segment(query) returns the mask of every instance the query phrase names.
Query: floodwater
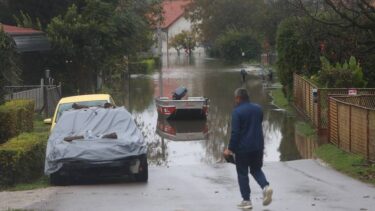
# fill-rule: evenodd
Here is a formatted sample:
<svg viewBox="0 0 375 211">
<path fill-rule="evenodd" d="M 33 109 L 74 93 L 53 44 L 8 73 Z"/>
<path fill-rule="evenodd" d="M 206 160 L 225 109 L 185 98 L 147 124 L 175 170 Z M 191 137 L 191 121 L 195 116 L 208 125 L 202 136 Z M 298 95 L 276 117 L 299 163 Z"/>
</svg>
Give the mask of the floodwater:
<svg viewBox="0 0 375 211">
<path fill-rule="evenodd" d="M 269 90 L 264 88 L 262 80 L 257 74 L 256 67 L 250 66 L 244 68 L 249 72 L 246 83 L 241 83 L 240 71 L 241 65 L 229 65 L 219 60 L 212 59 L 197 55 L 193 59 L 185 56 L 164 58 L 162 68 L 151 75 L 131 75 L 130 82 L 126 81 L 125 91 L 118 93 L 113 93 L 118 104 L 123 104 L 130 110 L 143 133 L 149 145 L 149 160 L 151 165 L 161 165 L 165 166 L 186 165 L 201 163 L 210 164 L 223 161 L 222 152 L 227 145 L 230 137 L 231 112 L 234 106 L 234 90 L 239 87 L 246 87 L 250 94 L 251 101 L 261 105 L 264 110 L 264 120 L 263 124 L 265 139 L 265 161 L 286 161 L 312 157 L 311 149 L 305 149 L 314 144 L 305 144 L 305 140 L 302 136 L 295 133 L 295 117 L 288 115 L 285 111 L 278 109 L 272 105 L 272 100 L 269 96 Z M 170 121 L 159 119 L 153 98 L 160 96 L 170 96 L 174 89 L 181 85 L 188 89 L 188 96 L 202 96 L 210 98 L 210 109 L 207 121 Z"/>
</svg>

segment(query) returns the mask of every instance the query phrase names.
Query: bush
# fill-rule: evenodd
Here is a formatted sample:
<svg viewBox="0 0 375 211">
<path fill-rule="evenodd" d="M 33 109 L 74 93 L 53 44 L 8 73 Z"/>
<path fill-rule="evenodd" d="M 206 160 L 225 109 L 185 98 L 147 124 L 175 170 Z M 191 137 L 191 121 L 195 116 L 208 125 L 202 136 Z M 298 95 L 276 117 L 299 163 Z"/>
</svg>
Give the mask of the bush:
<svg viewBox="0 0 375 211">
<path fill-rule="evenodd" d="M 221 57 L 229 61 L 251 60 L 258 59 L 261 53 L 261 46 L 259 42 L 249 33 L 230 30 L 222 35 L 219 36 L 215 44 L 215 47 L 219 53 Z"/>
<path fill-rule="evenodd" d="M 134 74 L 144 74 L 151 73 L 155 70 L 156 66 L 156 64 L 155 59 L 145 59 L 139 62 L 130 63 L 129 66 L 130 73 Z"/>
<path fill-rule="evenodd" d="M 0 106 L 0 143 L 4 143 L 9 139 L 18 135 L 23 132 L 31 132 L 33 128 L 34 103 L 33 101 L 27 100 L 16 100 L 10 101 L 5 103 L 5 104 Z"/>
<path fill-rule="evenodd" d="M 331 88 L 350 88 L 354 87 L 359 88 L 365 87 L 367 82 L 364 80 L 364 76 L 363 71 L 356 59 L 353 56 L 349 58 L 349 62 L 345 61 L 342 65 L 338 63 L 335 66 L 331 65 L 329 61 L 324 57 L 321 58 L 322 67 L 321 71 L 319 71 L 318 75 L 314 77 L 318 82 L 326 87 Z"/>
<path fill-rule="evenodd" d="M 0 145 L 0 186 L 10 186 L 20 182 L 28 182 L 33 180 L 39 177 L 43 174 L 44 163 L 45 157 L 46 143 L 48 138 L 48 133 L 24 133 L 8 141 L 7 143 Z"/>
</svg>

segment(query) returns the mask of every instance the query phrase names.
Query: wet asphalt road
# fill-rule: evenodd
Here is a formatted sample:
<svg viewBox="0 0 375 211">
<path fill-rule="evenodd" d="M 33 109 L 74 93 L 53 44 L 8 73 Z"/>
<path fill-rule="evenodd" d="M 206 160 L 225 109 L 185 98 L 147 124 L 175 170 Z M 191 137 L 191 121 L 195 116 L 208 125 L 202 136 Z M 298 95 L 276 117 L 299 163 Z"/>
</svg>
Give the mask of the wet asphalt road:
<svg viewBox="0 0 375 211">
<path fill-rule="evenodd" d="M 189 165 L 168 167 L 154 167 L 150 169 L 150 178 L 148 184 L 134 183 L 103 184 L 87 185 L 79 185 L 57 188 L 56 192 L 47 200 L 35 204 L 28 208 L 36 210 L 76 211 L 89 210 L 124 210 L 147 211 L 153 210 L 162 211 L 187 211 L 238 210 L 235 205 L 241 200 L 239 194 L 234 166 L 230 164 L 225 164 L 203 165 Z M 274 190 L 274 201 L 269 207 L 262 207 L 261 191 L 251 178 L 253 210 L 346 210 L 350 211 L 375 210 L 375 188 L 357 181 L 339 173 L 312 160 L 302 160 L 287 162 L 271 162 L 265 164 L 265 172 Z"/>
</svg>

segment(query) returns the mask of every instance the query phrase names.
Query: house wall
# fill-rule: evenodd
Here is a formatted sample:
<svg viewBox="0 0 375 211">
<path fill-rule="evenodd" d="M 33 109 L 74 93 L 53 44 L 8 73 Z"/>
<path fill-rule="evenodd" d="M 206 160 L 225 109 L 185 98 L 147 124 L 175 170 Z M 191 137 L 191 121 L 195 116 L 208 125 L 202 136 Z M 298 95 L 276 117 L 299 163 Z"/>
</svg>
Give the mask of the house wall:
<svg viewBox="0 0 375 211">
<path fill-rule="evenodd" d="M 192 24 L 189 20 L 184 17 L 181 17 L 168 28 L 163 30 L 161 33 L 161 40 L 162 38 L 161 44 L 162 48 L 161 51 L 163 55 L 168 54 L 166 53 L 173 54 L 177 54 L 177 51 L 173 48 L 169 48 L 168 50 L 168 44 L 169 40 L 175 36 L 183 31 L 191 31 L 192 25 Z M 194 53 L 202 53 L 204 52 L 204 48 L 200 47 L 196 47 L 198 48 L 195 48 Z M 158 54 L 159 49 L 157 48 L 158 44 L 156 44 L 154 49 L 153 50 L 154 54 Z M 155 37 L 157 38 L 158 37 L 158 33 L 156 30 L 155 34 L 156 33 Z M 161 41 L 157 42 L 160 43 L 160 42 Z M 185 52 L 180 52 L 183 53 Z"/>
</svg>

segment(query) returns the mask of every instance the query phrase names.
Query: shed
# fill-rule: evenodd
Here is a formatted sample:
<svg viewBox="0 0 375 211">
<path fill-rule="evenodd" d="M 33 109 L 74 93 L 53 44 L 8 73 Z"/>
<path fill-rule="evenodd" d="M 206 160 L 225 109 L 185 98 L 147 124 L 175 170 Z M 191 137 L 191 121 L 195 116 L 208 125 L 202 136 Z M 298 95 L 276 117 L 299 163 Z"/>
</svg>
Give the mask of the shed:
<svg viewBox="0 0 375 211">
<path fill-rule="evenodd" d="M 17 52 L 21 53 L 28 52 L 42 51 L 46 51 L 50 50 L 50 44 L 47 37 L 44 32 L 36 30 L 29 28 L 25 28 L 13 26 L 2 24 L 0 24 L 0 28 L 10 37 L 11 37 L 15 44 Z"/>
</svg>

